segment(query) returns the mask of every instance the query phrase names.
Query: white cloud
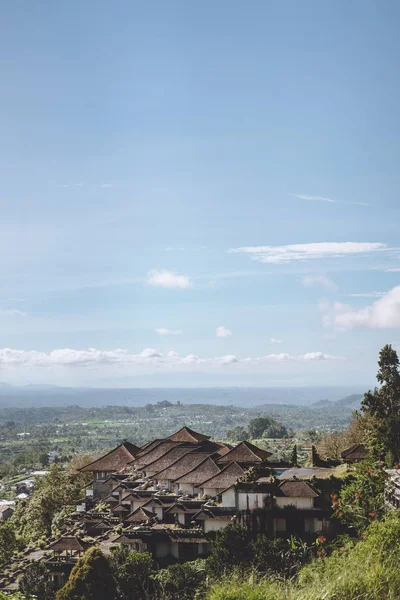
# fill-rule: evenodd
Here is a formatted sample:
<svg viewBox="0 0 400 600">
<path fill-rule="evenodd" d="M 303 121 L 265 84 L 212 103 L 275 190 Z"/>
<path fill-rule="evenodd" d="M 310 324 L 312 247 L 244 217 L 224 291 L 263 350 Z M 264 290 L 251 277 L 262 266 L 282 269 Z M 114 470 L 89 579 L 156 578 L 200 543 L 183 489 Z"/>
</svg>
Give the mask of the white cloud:
<svg viewBox="0 0 400 600">
<path fill-rule="evenodd" d="M 155 368 L 176 369 L 200 365 L 204 367 L 213 368 L 229 365 L 248 365 L 260 366 L 264 363 L 283 363 L 293 361 L 311 361 L 334 360 L 339 358 L 319 352 L 310 352 L 299 355 L 291 355 L 286 353 L 274 354 L 258 357 L 239 358 L 234 355 L 226 355 L 214 357 L 202 357 L 192 354 L 182 357 L 176 352 L 171 349 L 166 356 L 154 349 L 148 348 L 137 354 L 131 354 L 126 349 L 104 350 L 99 350 L 92 348 L 85 350 L 79 350 L 66 348 L 53 350 L 47 353 L 33 350 L 23 350 L 4 348 L 0 350 L 0 368 L 4 369 L 11 368 L 26 368 L 31 369 L 35 367 L 46 368 L 69 368 L 94 369 L 99 368 L 102 372 L 107 366 L 114 368 L 128 368 L 130 373 L 133 366 L 148 371 Z"/>
<path fill-rule="evenodd" d="M 143 350 L 140 355 L 143 358 L 158 358 L 162 357 L 162 354 L 158 353 L 157 350 L 149 348 Z"/>
<path fill-rule="evenodd" d="M 220 338 L 224 338 L 232 336 L 232 332 L 228 329 L 223 326 L 218 326 L 216 329 L 216 336 Z"/>
<path fill-rule="evenodd" d="M 284 341 L 281 339 L 279 339 L 272 337 L 270 339 L 270 344 L 274 345 L 278 345 L 283 343 Z"/>
<path fill-rule="evenodd" d="M 396 286 L 372 304 L 366 307 L 359 309 L 352 309 L 351 306 L 337 302 L 333 304 L 325 303 L 321 304 L 321 309 L 324 315 L 324 325 L 337 327 L 341 329 L 366 328 L 395 328 L 400 327 L 400 286 Z"/>
<path fill-rule="evenodd" d="M 301 283 L 306 287 L 320 286 L 334 291 L 338 289 L 336 283 L 330 278 L 326 275 L 308 275 L 302 278 Z"/>
<path fill-rule="evenodd" d="M 290 195 L 299 199 L 310 201 L 315 201 L 331 203 L 337 203 L 350 205 L 369 206 L 369 204 L 365 202 L 348 202 L 335 200 L 327 197 L 319 196 L 315 196 L 303 194 L 290 194 Z"/>
<path fill-rule="evenodd" d="M 27 313 L 18 309 L 0 309 L 0 317 L 4 316 L 5 317 L 15 317 L 13 316 L 26 317 Z"/>
<path fill-rule="evenodd" d="M 100 187 L 105 188 L 109 188 L 113 187 L 111 183 L 104 183 L 100 185 L 102 186 Z"/>
<path fill-rule="evenodd" d="M 180 330 L 173 330 L 166 328 L 158 328 L 154 331 L 160 335 L 162 336 L 175 335 L 182 335 L 184 331 Z"/>
<path fill-rule="evenodd" d="M 349 297 L 357 297 L 374 298 L 378 298 L 383 297 L 386 293 L 387 292 L 383 292 L 373 291 L 374 292 L 360 293 L 356 293 L 348 294 Z"/>
<path fill-rule="evenodd" d="M 370 254 L 376 252 L 381 252 L 387 250 L 387 245 L 383 243 L 369 242 L 314 242 L 316 243 L 299 244 L 280 246 L 255 246 L 241 247 L 229 250 L 232 253 L 243 253 L 250 254 L 252 259 L 263 263 L 280 264 L 289 262 L 342 257 L 350 255 L 365 254 Z"/>
<path fill-rule="evenodd" d="M 174 288 L 182 289 L 186 289 L 191 288 L 193 284 L 188 276 L 184 275 L 180 275 L 174 272 L 163 269 L 155 269 L 148 272 L 147 278 L 147 282 L 151 285 L 161 287 L 173 289 Z"/>
</svg>

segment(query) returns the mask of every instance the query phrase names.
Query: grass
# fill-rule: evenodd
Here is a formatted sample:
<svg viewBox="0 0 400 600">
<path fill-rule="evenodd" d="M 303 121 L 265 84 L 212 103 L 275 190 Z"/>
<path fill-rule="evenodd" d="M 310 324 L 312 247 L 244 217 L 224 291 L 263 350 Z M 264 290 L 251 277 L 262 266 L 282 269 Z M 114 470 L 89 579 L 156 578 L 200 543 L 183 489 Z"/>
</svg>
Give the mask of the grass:
<svg viewBox="0 0 400 600">
<path fill-rule="evenodd" d="M 382 600 L 400 600 L 400 571 L 398 567 L 400 556 L 400 515 L 391 513 L 384 521 L 373 523 L 369 528 L 365 538 L 356 543 L 349 541 L 324 560 L 317 559 L 302 568 L 297 579 L 290 582 L 281 582 L 266 578 L 258 582 L 253 582 L 249 579 L 240 581 L 238 577 L 233 576 L 214 585 L 207 596 L 207 600 Z"/>
</svg>

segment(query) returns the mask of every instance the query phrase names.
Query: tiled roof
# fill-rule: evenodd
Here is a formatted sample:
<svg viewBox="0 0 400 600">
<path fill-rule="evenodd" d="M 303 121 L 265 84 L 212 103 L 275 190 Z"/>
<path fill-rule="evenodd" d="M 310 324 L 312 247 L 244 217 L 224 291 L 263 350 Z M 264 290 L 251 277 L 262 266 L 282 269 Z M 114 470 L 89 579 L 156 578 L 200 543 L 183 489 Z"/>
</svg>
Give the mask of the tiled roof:
<svg viewBox="0 0 400 600">
<path fill-rule="evenodd" d="M 186 426 L 183 426 L 180 430 L 168 437 L 169 440 L 179 442 L 197 442 L 206 440 L 210 439 L 210 436 L 206 436 L 193 430 Z"/>
<path fill-rule="evenodd" d="M 129 467 L 129 463 L 133 460 L 138 450 L 138 447 L 128 442 L 125 442 L 98 459 L 79 469 L 82 472 L 103 471 L 107 472 L 120 471 Z"/>
<path fill-rule="evenodd" d="M 142 507 L 140 507 L 128 515 L 124 520 L 124 521 L 132 523 L 143 523 L 155 518 L 155 513 L 149 510 Z"/>
<path fill-rule="evenodd" d="M 85 542 L 76 536 L 63 536 L 48 546 L 48 549 L 59 552 L 67 551 L 71 551 L 84 552 L 90 545 L 89 543 Z"/>
<path fill-rule="evenodd" d="M 210 506 L 205 505 L 195 516 L 195 520 L 203 520 L 213 518 L 211 519 L 226 520 L 230 521 L 237 515 L 237 511 L 234 507 L 230 507 Z"/>
<path fill-rule="evenodd" d="M 357 443 L 344 450 L 341 454 L 342 459 L 354 458 L 359 459 L 365 458 L 368 453 L 368 451 L 363 444 Z"/>
<path fill-rule="evenodd" d="M 230 463 L 217 474 L 214 476 L 202 482 L 199 487 L 204 488 L 208 488 L 225 489 L 235 483 L 240 478 L 244 476 L 245 472 L 236 462 Z"/>
<path fill-rule="evenodd" d="M 162 456 L 156 460 L 146 466 L 146 470 L 148 469 L 155 473 L 158 473 L 163 470 L 170 466 L 174 463 L 179 459 L 193 450 L 193 446 L 182 445 L 172 448 Z"/>
<path fill-rule="evenodd" d="M 232 461 L 245 464 L 258 464 L 266 461 L 272 453 L 259 448 L 247 441 L 243 441 L 233 448 L 218 460 L 218 463 L 222 465 Z"/>
<path fill-rule="evenodd" d="M 318 495 L 309 484 L 305 481 L 285 481 L 280 484 L 278 488 L 278 493 L 277 495 L 289 497 L 318 497 Z"/>
<path fill-rule="evenodd" d="M 173 448 L 179 446 L 179 442 L 174 442 L 167 440 L 162 441 L 158 441 L 156 445 L 141 455 L 135 458 L 133 462 L 135 470 L 140 470 L 145 468 L 149 464 L 160 458 Z"/>
<path fill-rule="evenodd" d="M 196 486 L 196 484 L 200 484 L 207 479 L 212 477 L 218 473 L 222 470 L 220 469 L 211 457 L 207 457 L 197 466 L 180 477 L 175 480 L 176 483 L 183 483 L 192 484 Z"/>
</svg>

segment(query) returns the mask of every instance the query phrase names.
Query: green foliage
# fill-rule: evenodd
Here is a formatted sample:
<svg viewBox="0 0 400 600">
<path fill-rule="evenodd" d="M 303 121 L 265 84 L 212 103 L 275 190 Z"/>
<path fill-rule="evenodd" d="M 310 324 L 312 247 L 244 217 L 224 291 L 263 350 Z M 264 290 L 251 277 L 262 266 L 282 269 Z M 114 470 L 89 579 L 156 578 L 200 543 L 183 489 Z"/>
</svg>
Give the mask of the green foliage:
<svg viewBox="0 0 400 600">
<path fill-rule="evenodd" d="M 382 517 L 384 510 L 384 487 L 387 476 L 382 463 L 370 463 L 367 461 L 356 465 L 351 476 L 346 479 L 340 492 L 339 496 L 333 495 L 333 503 L 335 507 L 337 517 L 343 522 L 359 531 L 364 531 L 370 523 Z"/>
<path fill-rule="evenodd" d="M 227 435 L 227 439 L 233 441 L 238 442 L 246 440 L 249 438 L 249 431 L 244 427 L 240 425 L 239 425 L 228 431 L 226 435 Z"/>
<path fill-rule="evenodd" d="M 111 570 L 117 583 L 117 596 L 118 600 L 144 600 L 148 598 L 153 586 L 152 577 L 155 572 L 155 564 L 150 554 L 145 552 L 141 553 L 132 550 L 119 544 L 112 552 L 109 562 Z"/>
<path fill-rule="evenodd" d="M 58 466 L 54 465 L 47 476 L 43 477 L 38 480 L 36 489 L 32 496 L 24 503 L 19 504 L 11 520 L 16 526 L 21 534 L 28 540 L 36 540 L 44 535 L 50 535 L 54 518 L 56 518 L 55 526 L 57 526 L 57 519 L 56 515 L 62 511 L 67 511 L 69 507 L 74 507 L 82 494 L 82 488 L 86 479 L 84 476 L 70 475 L 65 472 Z"/>
<path fill-rule="evenodd" d="M 0 524 L 0 567 L 6 564 L 14 553 L 15 552 L 20 549 L 20 545 L 14 525 L 12 521 L 10 520 Z"/>
<path fill-rule="evenodd" d="M 42 562 L 33 562 L 25 568 L 24 572 L 19 581 L 19 589 L 25 596 L 29 598 L 33 596 L 41 600 L 54 600 L 55 596 L 55 590 L 51 575 L 46 565 Z"/>
<path fill-rule="evenodd" d="M 379 368 L 377 379 L 382 386 L 366 393 L 362 402 L 362 411 L 375 419 L 370 432 L 369 444 L 375 458 L 382 459 L 387 456 L 396 463 L 400 458 L 400 382 L 399 359 L 397 353 L 390 345 L 385 345 L 380 352 L 378 364 Z"/>
<path fill-rule="evenodd" d="M 207 568 L 210 573 L 215 576 L 221 576 L 222 574 L 235 568 L 246 568 L 252 560 L 252 549 L 247 529 L 244 528 L 237 524 L 229 524 L 223 529 L 217 532 L 213 545 L 212 555 L 207 559 Z"/>
<path fill-rule="evenodd" d="M 56 600 L 115 600 L 117 597 L 116 587 L 111 568 L 107 559 L 103 553 L 97 548 L 92 548 L 86 552 L 84 556 L 80 559 L 71 572 L 69 579 L 65 586 L 56 593 Z"/>
<path fill-rule="evenodd" d="M 198 559 L 198 560 L 181 564 L 172 565 L 168 568 L 159 570 L 155 576 L 158 591 L 157 596 L 165 600 L 191 600 L 202 597 L 205 592 L 206 580 L 205 560 Z"/>
<path fill-rule="evenodd" d="M 298 467 L 298 457 L 297 446 L 296 443 L 293 447 L 293 448 L 290 459 L 290 463 L 291 467 Z"/>
<path fill-rule="evenodd" d="M 288 432 L 287 428 L 270 417 L 268 415 L 263 417 L 258 417 L 250 421 L 248 428 L 250 436 L 253 439 L 262 437 L 271 438 L 281 438 L 288 437 Z"/>
</svg>

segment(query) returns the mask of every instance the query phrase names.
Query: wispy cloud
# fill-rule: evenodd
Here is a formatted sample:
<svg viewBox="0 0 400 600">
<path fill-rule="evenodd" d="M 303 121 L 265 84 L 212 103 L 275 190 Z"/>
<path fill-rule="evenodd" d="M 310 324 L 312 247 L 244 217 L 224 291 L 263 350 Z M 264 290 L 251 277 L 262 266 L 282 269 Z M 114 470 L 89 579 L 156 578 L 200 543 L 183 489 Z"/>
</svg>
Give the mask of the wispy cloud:
<svg viewBox="0 0 400 600">
<path fill-rule="evenodd" d="M 180 330 L 173 330 L 166 328 L 158 328 L 154 331 L 157 333 L 162 336 L 177 335 L 182 335 L 183 333 L 183 331 L 179 329 Z"/>
<path fill-rule="evenodd" d="M 310 201 L 323 202 L 337 204 L 337 203 L 341 204 L 354 205 L 365 206 L 369 206 L 369 204 L 365 202 L 361 202 L 355 201 L 356 202 L 349 201 L 351 202 L 337 200 L 330 198 L 322 196 L 316 196 L 304 194 L 295 194 L 291 193 L 290 196 L 303 200 Z"/>
<path fill-rule="evenodd" d="M 329 277 L 323 274 L 321 275 L 308 275 L 302 278 L 301 282 L 304 287 L 312 287 L 319 286 L 334 291 L 336 291 L 338 288 L 337 284 Z"/>
<path fill-rule="evenodd" d="M 375 302 L 370 305 L 360 309 L 354 309 L 349 305 L 337 302 L 332 304 L 324 302 L 320 307 L 324 317 L 324 322 L 326 326 L 331 326 L 345 330 L 357 328 L 373 328 L 380 329 L 400 327 L 400 286 L 396 286 L 385 294 Z"/>
<path fill-rule="evenodd" d="M 252 259 L 264 263 L 276 264 L 289 263 L 295 261 L 302 261 L 329 258 L 334 258 L 352 255 L 366 255 L 387 250 L 387 244 L 378 242 L 317 242 L 313 243 L 299 244 L 279 246 L 253 246 L 241 247 L 229 250 L 230 253 L 241 253 L 250 254 Z"/>
<path fill-rule="evenodd" d="M 26 317 L 27 313 L 18 309 L 0 309 L 0 317 Z"/>
<path fill-rule="evenodd" d="M 113 186 L 113 184 L 109 183 L 102 183 L 101 186 L 103 188 L 112 188 Z"/>
<path fill-rule="evenodd" d="M 378 298 L 383 297 L 386 293 L 387 292 L 372 291 L 372 292 L 360 293 L 356 293 L 346 294 L 348 295 L 346 296 L 358 298 L 356 297 L 365 298 Z"/>
<path fill-rule="evenodd" d="M 148 272 L 147 279 L 147 283 L 153 286 L 166 288 L 173 289 L 188 289 L 194 286 L 193 285 L 188 275 L 181 275 L 169 270 L 161 269 L 155 269 Z"/>
<path fill-rule="evenodd" d="M 228 329 L 223 326 L 218 326 L 216 329 L 216 336 L 220 338 L 224 338 L 232 336 L 232 332 Z"/>
<path fill-rule="evenodd" d="M 278 339 L 273 337 L 271 337 L 269 341 L 270 344 L 275 345 L 279 345 L 283 343 L 284 341 L 282 339 Z"/>
</svg>

